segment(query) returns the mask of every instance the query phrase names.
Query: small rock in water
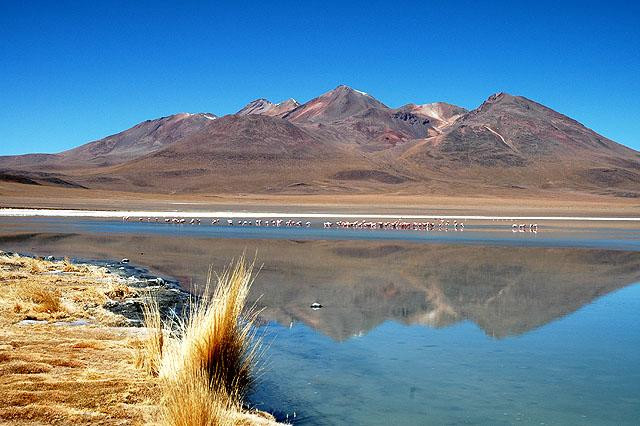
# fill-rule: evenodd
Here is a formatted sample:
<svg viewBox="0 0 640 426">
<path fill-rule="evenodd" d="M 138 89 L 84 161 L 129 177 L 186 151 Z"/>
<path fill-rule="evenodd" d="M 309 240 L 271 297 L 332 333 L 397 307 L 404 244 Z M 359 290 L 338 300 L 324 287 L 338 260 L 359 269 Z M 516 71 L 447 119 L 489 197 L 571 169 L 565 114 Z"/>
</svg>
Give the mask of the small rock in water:
<svg viewBox="0 0 640 426">
<path fill-rule="evenodd" d="M 320 303 L 316 302 L 315 302 L 310 305 L 310 309 L 317 310 L 323 307 Z"/>
<path fill-rule="evenodd" d="M 127 258 L 123 258 L 120 262 L 121 264 L 125 264 L 129 263 L 129 259 Z"/>
<path fill-rule="evenodd" d="M 45 259 L 47 261 L 53 261 L 55 260 L 54 256 L 46 256 Z"/>
</svg>

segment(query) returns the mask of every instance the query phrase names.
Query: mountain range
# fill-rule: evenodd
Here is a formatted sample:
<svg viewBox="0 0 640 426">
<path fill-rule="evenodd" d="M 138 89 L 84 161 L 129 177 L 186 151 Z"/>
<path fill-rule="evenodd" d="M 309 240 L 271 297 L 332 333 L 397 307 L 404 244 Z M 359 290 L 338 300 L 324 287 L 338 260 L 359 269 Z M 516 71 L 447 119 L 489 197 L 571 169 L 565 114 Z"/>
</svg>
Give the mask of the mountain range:
<svg viewBox="0 0 640 426">
<path fill-rule="evenodd" d="M 30 184 L 160 193 L 410 193 L 467 194 L 524 191 L 536 193 L 569 191 L 640 198 L 640 153 L 598 134 L 572 119 L 525 97 L 499 93 L 492 95 L 477 108 L 470 111 L 448 103 L 412 104 L 391 108 L 366 93 L 342 85 L 303 104 L 291 99 L 276 104 L 262 98 L 251 102 L 236 113 L 220 117 L 210 113 L 182 113 L 143 122 L 123 132 L 56 154 L 33 154 L 0 157 L 0 180 Z"/>
</svg>

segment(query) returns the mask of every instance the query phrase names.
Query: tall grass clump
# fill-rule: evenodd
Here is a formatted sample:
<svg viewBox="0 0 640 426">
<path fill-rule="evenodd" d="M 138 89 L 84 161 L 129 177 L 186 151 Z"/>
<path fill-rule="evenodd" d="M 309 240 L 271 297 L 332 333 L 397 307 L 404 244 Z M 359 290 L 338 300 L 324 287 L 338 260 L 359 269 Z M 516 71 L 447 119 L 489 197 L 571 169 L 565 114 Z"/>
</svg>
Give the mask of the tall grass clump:
<svg viewBox="0 0 640 426">
<path fill-rule="evenodd" d="M 54 313 L 63 312 L 64 310 L 59 290 L 44 287 L 42 283 L 36 282 L 29 282 L 28 284 L 24 285 L 20 291 L 23 293 L 19 297 L 29 300 L 38 305 L 35 310 L 39 312 Z"/>
<path fill-rule="evenodd" d="M 158 376 L 160 370 L 165 342 L 165 335 L 166 331 L 164 328 L 157 299 L 149 294 L 148 302 L 144 304 L 142 308 L 144 323 L 149 333 L 139 349 L 136 361 L 137 366 L 141 368 L 153 376 Z"/>
<path fill-rule="evenodd" d="M 162 382 L 163 422 L 172 425 L 216 425 L 235 424 L 235 416 L 242 411 L 242 404 L 253 382 L 255 365 L 257 361 L 259 343 L 253 331 L 253 325 L 257 314 L 254 308 L 246 309 L 247 298 L 253 279 L 253 263 L 248 264 L 243 257 L 216 277 L 215 289 L 210 291 L 212 279 L 211 269 L 202 297 L 192 300 L 186 317 L 173 320 L 172 338 L 164 339 L 157 301 L 150 303 L 145 311 L 145 323 L 154 330 L 160 330 L 159 334 L 152 332 L 144 350 L 149 360 L 158 359 L 158 373 Z M 155 365 L 152 360 L 147 365 Z"/>
</svg>

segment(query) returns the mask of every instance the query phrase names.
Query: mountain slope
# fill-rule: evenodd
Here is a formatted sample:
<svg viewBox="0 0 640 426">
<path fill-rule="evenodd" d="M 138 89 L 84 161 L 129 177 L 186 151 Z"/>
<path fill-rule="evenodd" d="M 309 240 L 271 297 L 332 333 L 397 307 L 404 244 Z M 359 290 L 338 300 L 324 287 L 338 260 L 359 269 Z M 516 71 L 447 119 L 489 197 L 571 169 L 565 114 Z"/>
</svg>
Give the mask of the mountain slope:
<svg viewBox="0 0 640 426">
<path fill-rule="evenodd" d="M 252 101 L 235 114 L 241 116 L 255 114 L 276 117 L 281 117 L 288 113 L 300 105 L 296 100 L 291 98 L 279 103 L 275 104 L 263 98 Z"/>
<path fill-rule="evenodd" d="M 58 154 L 31 154 L 13 157 L 0 157 L 0 168 L 6 169 L 31 170 L 37 169 L 62 170 L 73 168 L 99 167 L 122 163 L 159 150 L 199 130 L 218 117 L 209 113 L 201 113 L 195 114 L 181 113 L 161 118 L 144 121 L 124 131 Z"/>
<path fill-rule="evenodd" d="M 180 191 L 199 192 L 235 191 L 258 192 L 277 190 L 315 188 L 326 176 L 339 172 L 343 163 L 355 165 L 362 163 L 361 159 L 349 151 L 341 148 L 294 124 L 283 119 L 255 114 L 243 115 L 229 115 L 212 122 L 197 132 L 159 151 L 115 167 L 105 169 L 94 175 L 85 175 L 78 181 L 87 186 L 110 187 L 109 179 L 115 179 L 128 189 L 164 192 Z"/>
<path fill-rule="evenodd" d="M 179 114 L 143 122 L 125 131 L 59 154 L 37 154 L 0 158 L 0 179 L 37 185 L 56 185 L 152 192 L 296 192 L 309 193 L 368 192 L 467 194 L 557 191 L 572 191 L 640 198 L 640 153 L 603 137 L 574 120 L 526 98 L 502 93 L 493 95 L 471 112 L 447 103 L 410 104 L 393 110 L 371 96 L 345 86 L 338 87 L 301 105 L 292 99 L 276 104 L 258 98 L 236 113 L 219 118 L 209 114 Z"/>
<path fill-rule="evenodd" d="M 353 89 L 342 85 L 306 103 L 299 106 L 282 117 L 295 123 L 313 122 L 314 123 L 330 123 L 334 121 L 340 120 L 372 108 L 388 109 L 388 107 L 379 101 L 367 94 Z"/>
<path fill-rule="evenodd" d="M 435 102 L 433 103 L 418 105 L 410 103 L 403 106 L 397 109 L 398 112 L 413 114 L 420 117 L 427 118 L 430 122 L 432 127 L 438 130 L 450 125 L 463 115 L 468 112 L 466 109 L 450 104 L 442 102 Z"/>
<path fill-rule="evenodd" d="M 526 98 L 500 93 L 490 97 L 479 107 L 461 116 L 450 125 L 442 129 L 442 134 L 420 141 L 402 154 L 402 159 L 408 162 L 413 170 L 437 170 L 450 176 L 488 186 L 509 187 L 521 189 L 567 189 L 627 196 L 637 196 L 640 188 L 640 156 L 636 151 L 614 142 L 585 127 L 578 122 Z"/>
<path fill-rule="evenodd" d="M 190 114 L 186 113 L 181 113 L 158 119 L 145 121 L 125 131 L 103 139 L 80 146 L 65 153 L 66 160 L 71 162 L 78 161 L 88 161 L 96 165 L 108 165 L 129 160 L 136 157 L 157 151 L 198 131 L 218 117 L 209 113 Z"/>
</svg>

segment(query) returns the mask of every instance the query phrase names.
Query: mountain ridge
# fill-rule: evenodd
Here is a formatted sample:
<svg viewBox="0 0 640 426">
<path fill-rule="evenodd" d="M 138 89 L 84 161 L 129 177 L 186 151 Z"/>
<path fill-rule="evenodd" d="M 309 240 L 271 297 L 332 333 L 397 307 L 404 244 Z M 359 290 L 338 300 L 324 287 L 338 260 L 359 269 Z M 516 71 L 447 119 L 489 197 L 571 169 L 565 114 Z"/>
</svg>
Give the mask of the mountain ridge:
<svg viewBox="0 0 640 426">
<path fill-rule="evenodd" d="M 470 110 L 443 102 L 404 105 L 393 109 L 364 92 L 341 85 L 302 104 L 291 98 L 277 104 L 263 98 L 253 100 L 237 112 L 220 118 L 210 113 L 182 113 L 145 121 L 117 134 L 56 154 L 34 154 L 0 157 L 0 176 L 47 185 L 57 182 L 89 188 L 152 192 L 264 192 L 327 193 L 389 192 L 434 193 L 525 190 L 534 191 L 572 191 L 640 198 L 640 153 L 600 135 L 573 119 L 525 97 L 499 92 L 490 96 L 477 108 Z"/>
</svg>

